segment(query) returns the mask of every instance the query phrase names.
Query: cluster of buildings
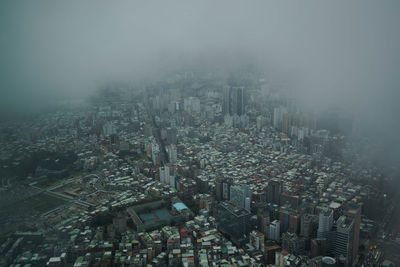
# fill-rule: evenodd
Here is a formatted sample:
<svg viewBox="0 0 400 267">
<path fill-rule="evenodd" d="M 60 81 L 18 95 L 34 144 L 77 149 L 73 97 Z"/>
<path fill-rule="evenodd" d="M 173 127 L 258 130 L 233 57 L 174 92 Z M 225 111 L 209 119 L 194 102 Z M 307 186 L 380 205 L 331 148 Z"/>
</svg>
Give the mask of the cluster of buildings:
<svg viewBox="0 0 400 267">
<path fill-rule="evenodd" d="M 3 161 L 23 162 L 23 157 L 38 151 L 51 151 L 57 153 L 73 153 L 77 156 L 67 170 L 70 175 L 53 180 L 48 184 L 39 184 L 48 174 L 39 168 L 27 175 L 24 187 L 37 193 L 46 194 L 65 200 L 65 204 L 31 218 L 28 231 L 10 233 L 0 246 L 0 265 L 21 266 L 259 266 L 352 266 L 361 261 L 359 251 L 362 241 L 372 237 L 378 227 L 369 212 L 377 207 L 388 207 L 390 203 L 378 190 L 359 178 L 376 175 L 373 170 L 354 168 L 353 163 L 336 159 L 343 149 L 344 136 L 335 136 L 317 127 L 314 115 L 305 115 L 284 106 L 275 94 L 260 94 L 256 86 L 251 88 L 232 86 L 216 87 L 199 79 L 186 89 L 177 89 L 178 81 L 134 91 L 129 88 L 113 88 L 114 94 L 99 95 L 94 102 L 80 110 L 46 115 L 28 125 L 26 130 L 16 131 L 1 140 L 13 140 L 9 146 L 5 145 L 1 155 Z M 195 79 L 183 75 L 179 79 Z M 264 82 L 259 80 L 261 89 Z"/>
</svg>

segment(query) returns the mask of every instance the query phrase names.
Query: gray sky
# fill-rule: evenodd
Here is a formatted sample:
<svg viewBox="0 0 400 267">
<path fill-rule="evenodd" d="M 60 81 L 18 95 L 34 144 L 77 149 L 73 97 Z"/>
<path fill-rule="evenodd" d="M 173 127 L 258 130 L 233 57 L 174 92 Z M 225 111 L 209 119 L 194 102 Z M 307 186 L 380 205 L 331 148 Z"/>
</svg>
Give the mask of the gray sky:
<svg viewBox="0 0 400 267">
<path fill-rule="evenodd" d="M 98 85 L 107 80 L 132 80 L 171 68 L 173 64 L 195 59 L 197 55 L 217 55 L 222 51 L 233 57 L 226 64 L 241 64 L 240 55 L 249 55 L 259 63 L 292 76 L 294 95 L 306 105 L 320 107 L 339 104 L 349 112 L 362 115 L 370 125 L 375 125 L 392 135 L 400 129 L 397 117 L 400 111 L 398 103 L 399 98 L 400 40 L 399 33 L 400 1 L 181 1 L 12 1 L 2 0 L 0 4 L 0 87 L 1 109 L 21 109 L 44 104 L 55 98 L 78 97 L 86 95 Z"/>
</svg>

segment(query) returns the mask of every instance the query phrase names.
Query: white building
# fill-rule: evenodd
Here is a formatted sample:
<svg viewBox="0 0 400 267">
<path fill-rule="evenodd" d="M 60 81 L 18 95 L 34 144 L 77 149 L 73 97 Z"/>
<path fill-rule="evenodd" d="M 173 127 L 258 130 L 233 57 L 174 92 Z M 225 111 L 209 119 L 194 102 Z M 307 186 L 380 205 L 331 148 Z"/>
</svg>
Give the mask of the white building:
<svg viewBox="0 0 400 267">
<path fill-rule="evenodd" d="M 173 165 L 176 165 L 177 161 L 177 149 L 175 145 L 170 145 L 167 147 L 168 153 L 169 162 Z"/>
<path fill-rule="evenodd" d="M 170 182 L 170 170 L 168 166 L 163 166 L 165 167 L 161 167 L 159 168 L 160 176 L 160 182 L 163 184 L 168 184 L 169 186 Z"/>
<path fill-rule="evenodd" d="M 269 224 L 267 232 L 268 230 L 267 236 L 268 234 L 268 239 L 272 240 L 276 240 L 274 241 L 279 242 L 280 238 L 280 221 L 276 220 L 275 220 Z"/>
<path fill-rule="evenodd" d="M 151 150 L 153 165 L 155 165 L 155 167 L 158 163 L 160 155 L 160 149 L 158 144 L 156 143 L 152 143 Z"/>
</svg>

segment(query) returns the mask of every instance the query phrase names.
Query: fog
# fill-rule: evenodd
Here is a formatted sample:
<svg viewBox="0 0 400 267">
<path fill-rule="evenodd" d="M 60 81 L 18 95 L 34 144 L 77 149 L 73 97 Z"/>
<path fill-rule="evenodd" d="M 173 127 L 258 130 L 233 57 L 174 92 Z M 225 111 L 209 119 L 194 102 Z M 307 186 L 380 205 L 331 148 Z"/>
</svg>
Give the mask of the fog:
<svg viewBox="0 0 400 267">
<path fill-rule="evenodd" d="M 399 99 L 400 39 L 399 35 L 400 15 L 400 1 L 388 1 L 219 1 L 0 1 L 0 58 L 1 111 L 22 111 L 47 105 L 60 99 L 79 98 L 87 96 L 101 84 L 108 81 L 130 81 L 152 78 L 179 67 L 192 64 L 201 59 L 211 65 L 217 64 L 228 69 L 243 64 L 247 60 L 266 70 L 272 69 L 277 73 L 287 75 L 294 97 L 304 105 L 314 108 L 339 107 L 349 114 L 360 118 L 366 132 L 376 136 L 384 136 L 393 151 L 398 151 L 400 125 L 396 115 L 400 114 Z"/>
</svg>

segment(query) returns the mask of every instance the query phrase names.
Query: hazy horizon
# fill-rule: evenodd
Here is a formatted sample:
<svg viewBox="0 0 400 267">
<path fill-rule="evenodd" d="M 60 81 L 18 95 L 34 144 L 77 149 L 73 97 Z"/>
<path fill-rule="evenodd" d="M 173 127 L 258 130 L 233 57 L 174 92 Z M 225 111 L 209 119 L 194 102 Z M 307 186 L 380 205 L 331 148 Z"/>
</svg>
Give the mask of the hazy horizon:
<svg viewBox="0 0 400 267">
<path fill-rule="evenodd" d="M 396 116 L 400 111 L 397 101 L 400 97 L 399 89 L 400 39 L 398 32 L 400 3 L 396 1 L 336 1 L 332 2 L 310 1 L 293 2 L 289 4 L 279 1 L 254 1 L 249 3 L 238 1 L 197 2 L 175 1 L 162 2 L 144 1 L 121 1 L 116 3 L 107 1 L 2 1 L 0 11 L 1 34 L 0 49 L 2 56 L 0 67 L 2 73 L 0 99 L 2 112 L 22 112 L 43 108 L 59 100 L 82 98 L 91 94 L 98 86 L 111 81 L 131 82 L 143 79 L 157 80 L 158 75 L 197 64 L 208 64 L 229 71 L 251 62 L 267 73 L 270 69 L 286 78 L 295 99 L 306 106 L 320 109 L 336 107 L 361 120 L 368 130 L 393 142 L 400 141 L 396 134 L 400 129 L 400 125 Z"/>
</svg>

